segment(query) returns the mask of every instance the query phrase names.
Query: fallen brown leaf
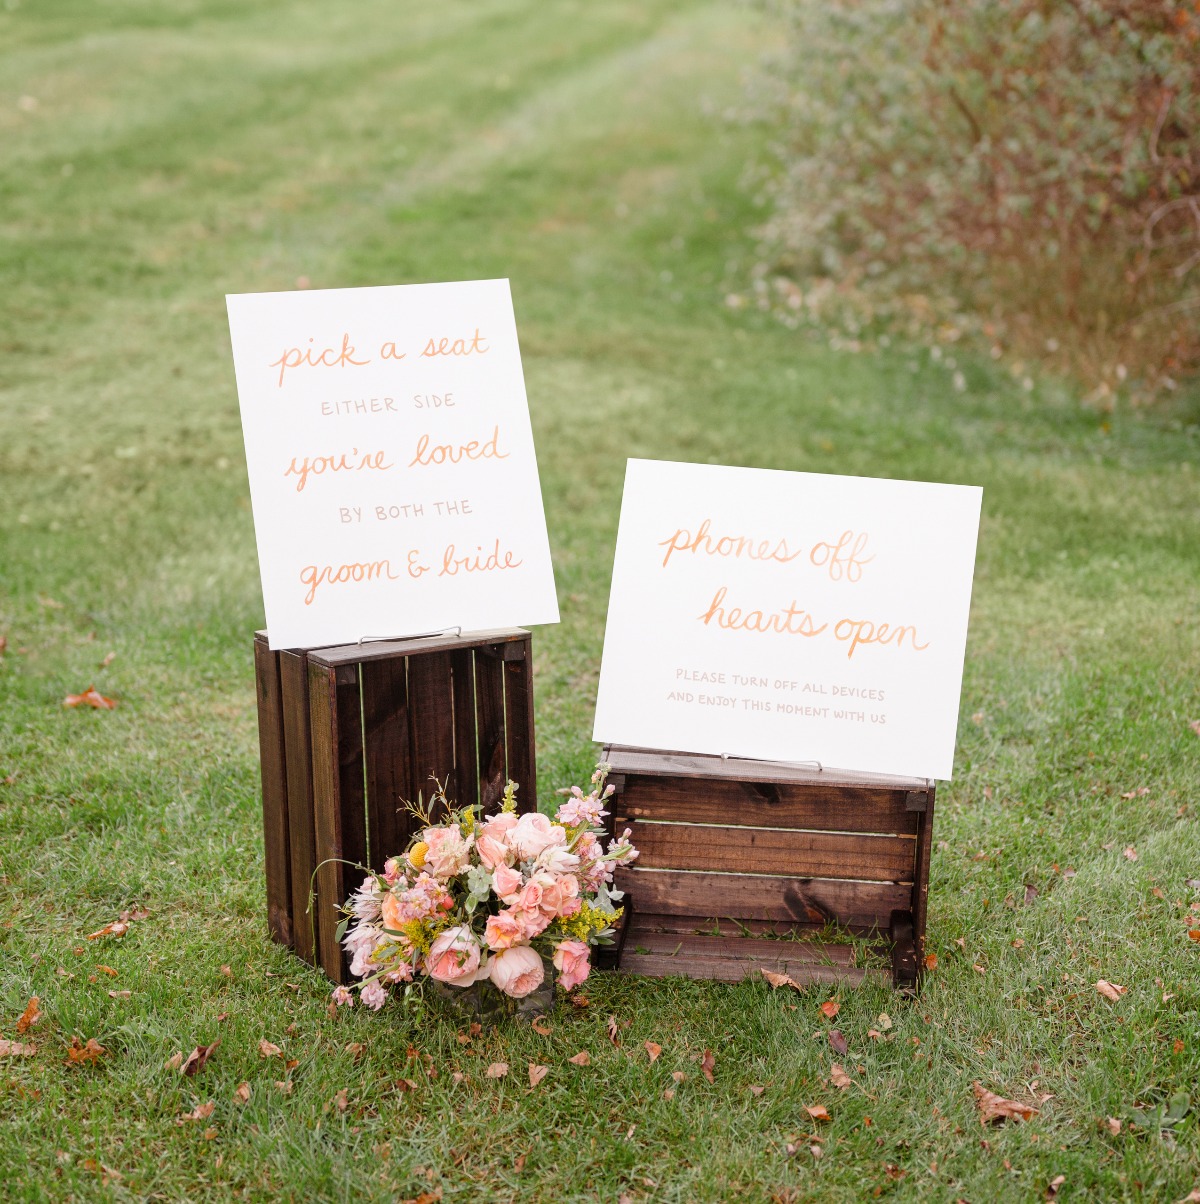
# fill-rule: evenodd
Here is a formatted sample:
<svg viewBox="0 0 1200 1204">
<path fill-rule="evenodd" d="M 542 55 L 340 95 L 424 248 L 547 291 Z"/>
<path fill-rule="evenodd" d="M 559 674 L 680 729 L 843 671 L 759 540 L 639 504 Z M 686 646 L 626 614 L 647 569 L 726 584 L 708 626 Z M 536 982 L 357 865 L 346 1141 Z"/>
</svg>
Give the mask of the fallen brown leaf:
<svg viewBox="0 0 1200 1204">
<path fill-rule="evenodd" d="M 1038 1114 L 1038 1109 L 1000 1096 L 989 1091 L 977 1081 L 972 1085 L 980 1110 L 981 1124 L 985 1125 L 991 1122 L 1001 1122 L 1007 1119 L 1022 1120 L 1028 1121 Z"/>
<path fill-rule="evenodd" d="M 534 1031 L 544 1036 L 549 1036 L 552 1032 L 552 1025 L 543 1017 L 540 1016 L 533 1019 L 531 1026 Z"/>
<path fill-rule="evenodd" d="M 110 651 L 103 658 L 98 667 L 101 669 L 107 668 L 115 659 L 117 655 L 115 651 Z"/>
<path fill-rule="evenodd" d="M 1190 940 L 1200 942 L 1200 928 L 1188 929 L 1188 936 Z"/>
<path fill-rule="evenodd" d="M 834 999 L 829 999 L 821 1004 L 819 1009 L 824 1016 L 831 1020 L 837 1015 L 840 1010 L 840 1003 Z"/>
<path fill-rule="evenodd" d="M 578 1053 L 566 1060 L 571 1063 L 580 1066 L 586 1066 L 590 1064 L 590 1054 L 585 1050 Z"/>
<path fill-rule="evenodd" d="M 924 963 L 926 970 L 931 971 L 936 970 L 938 963 L 938 958 L 936 953 L 930 953 L 925 956 Z"/>
<path fill-rule="evenodd" d="M 95 709 L 115 709 L 117 702 L 100 694 L 93 686 L 89 686 L 87 690 L 80 694 L 68 694 L 63 701 L 63 705 L 67 707 L 78 707 L 82 705 L 89 706 Z"/>
<path fill-rule="evenodd" d="M 344 1088 L 336 1093 L 332 1101 L 339 1112 L 345 1112 L 348 1107 L 348 1089 Z"/>
<path fill-rule="evenodd" d="M 777 989 L 785 986 L 790 987 L 803 993 L 804 987 L 789 976 L 785 974 L 769 971 L 764 969 L 760 972 L 773 989 Z"/>
<path fill-rule="evenodd" d="M 672 1072 L 672 1078 L 677 1084 L 686 1081 L 687 1076 L 685 1072 L 680 1071 L 676 1071 Z"/>
<path fill-rule="evenodd" d="M 1132 862 L 1136 862 L 1139 856 L 1134 846 L 1127 846 L 1123 852 L 1123 856 L 1128 860 Z"/>
<path fill-rule="evenodd" d="M 132 990 L 123 990 L 119 991 L 115 990 L 110 990 L 106 993 L 112 998 L 117 999 L 130 999 L 132 995 Z"/>
<path fill-rule="evenodd" d="M 702 1057 L 700 1065 L 701 1071 L 706 1079 L 712 1084 L 714 1080 L 715 1058 L 711 1050 L 706 1048 Z"/>
<path fill-rule="evenodd" d="M 1106 1120 L 1106 1125 L 1110 1133 L 1115 1136 L 1120 1135 L 1122 1128 L 1122 1120 L 1115 1118 L 1109 1116 Z"/>
<path fill-rule="evenodd" d="M 761 1096 L 765 1090 L 765 1086 L 758 1084 L 749 1084 L 748 1089 L 754 1096 Z"/>
<path fill-rule="evenodd" d="M 260 1039 L 258 1048 L 261 1057 L 265 1058 L 276 1057 L 283 1057 L 283 1052 L 281 1048 L 265 1039 Z"/>
<path fill-rule="evenodd" d="M 843 1090 L 851 1086 L 852 1080 L 841 1065 L 835 1062 L 831 1064 L 830 1077 L 830 1082 L 835 1088 Z"/>
<path fill-rule="evenodd" d="M 86 940 L 93 940 L 107 936 L 120 937 L 126 934 L 129 928 L 128 922 L 117 920 L 106 925 L 101 929 L 87 935 Z"/>
<path fill-rule="evenodd" d="M 222 1041 L 218 1039 L 209 1046 L 196 1046 L 179 1068 L 182 1075 L 193 1076 L 203 1069 L 209 1059 Z"/>
<path fill-rule="evenodd" d="M 33 1056 L 36 1052 L 36 1048 L 33 1044 L 17 1042 L 6 1039 L 0 1039 L 0 1057 L 18 1057 Z"/>
<path fill-rule="evenodd" d="M 655 1062 L 662 1052 L 662 1047 L 654 1042 L 647 1040 L 644 1044 L 651 1063 Z"/>
<path fill-rule="evenodd" d="M 585 994 L 574 991 L 567 996 L 572 1005 L 578 1009 L 587 1009 L 590 1005 L 590 998 Z"/>
<path fill-rule="evenodd" d="M 96 970 L 112 977 L 118 976 L 118 972 L 111 967 L 103 964 L 96 964 Z"/>
<path fill-rule="evenodd" d="M 549 1072 L 549 1066 L 529 1063 L 528 1070 L 529 1083 L 531 1088 L 535 1088 L 546 1076 Z"/>
<path fill-rule="evenodd" d="M 845 1037 L 841 1031 L 837 1029 L 833 1029 L 829 1031 L 828 1037 L 829 1043 L 833 1050 L 840 1056 L 846 1055 L 848 1051 L 848 1043 Z"/>
<path fill-rule="evenodd" d="M 351 1054 L 354 1059 L 358 1060 L 365 1051 L 365 1044 L 358 1042 L 350 1042 L 344 1048 L 344 1052 Z"/>
<path fill-rule="evenodd" d="M 507 1075 L 509 1068 L 508 1064 L 503 1062 L 497 1062 L 489 1065 L 486 1071 L 487 1078 L 501 1078 Z"/>
<path fill-rule="evenodd" d="M 620 1043 L 618 1038 L 619 1024 L 615 1015 L 609 1015 L 606 1026 L 608 1035 L 613 1045 L 619 1047 Z"/>
<path fill-rule="evenodd" d="M 248 1082 L 243 1082 L 238 1085 L 234 1092 L 234 1097 L 236 1101 L 242 1104 L 248 1103 L 251 1097 L 251 1089 Z"/>
<path fill-rule="evenodd" d="M 1045 1194 L 1046 1200 L 1051 1200 L 1056 1199 L 1059 1189 L 1066 1180 L 1066 1176 L 1062 1174 L 1058 1174 L 1048 1185 Z"/>
<path fill-rule="evenodd" d="M 89 1038 L 85 1045 L 80 1040 L 78 1036 L 72 1036 L 71 1047 L 67 1050 L 69 1064 L 81 1064 L 87 1062 L 96 1062 L 108 1052 L 93 1038 Z"/>
<path fill-rule="evenodd" d="M 1103 996 L 1107 999 L 1113 1002 L 1118 1002 L 1127 989 L 1127 987 L 1112 983 L 1102 979 L 1095 983 L 1095 989 Z"/>
<path fill-rule="evenodd" d="M 16 1027 L 18 1034 L 23 1034 L 38 1023 L 43 1018 L 39 1006 L 39 996 L 31 997 L 22 1015 L 17 1022 Z"/>
<path fill-rule="evenodd" d="M 182 1051 L 178 1051 L 164 1062 L 164 1069 L 169 1069 L 178 1070 L 182 1063 L 183 1059 L 183 1055 Z"/>
<path fill-rule="evenodd" d="M 178 1126 L 190 1121 L 199 1121 L 208 1119 L 212 1114 L 215 1108 L 215 1104 L 212 1100 L 198 1105 L 193 1111 L 182 1115 L 175 1121 Z"/>
<path fill-rule="evenodd" d="M 831 1119 L 829 1114 L 823 1105 L 818 1104 L 811 1106 L 804 1105 L 805 1110 L 812 1119 L 819 1121 L 828 1121 Z"/>
<path fill-rule="evenodd" d="M 674 1088 L 668 1088 L 663 1091 L 662 1098 L 667 1101 L 670 1101 L 674 1099 L 676 1092 Z"/>
<path fill-rule="evenodd" d="M 1174 1041 L 1172 1051 L 1176 1055 L 1183 1053 L 1186 1047 L 1184 1041 L 1177 1037 Z"/>
<path fill-rule="evenodd" d="M 284 1080 L 275 1082 L 276 1087 L 282 1094 L 289 1095 L 293 1094 L 294 1085 L 291 1079 Z"/>
</svg>

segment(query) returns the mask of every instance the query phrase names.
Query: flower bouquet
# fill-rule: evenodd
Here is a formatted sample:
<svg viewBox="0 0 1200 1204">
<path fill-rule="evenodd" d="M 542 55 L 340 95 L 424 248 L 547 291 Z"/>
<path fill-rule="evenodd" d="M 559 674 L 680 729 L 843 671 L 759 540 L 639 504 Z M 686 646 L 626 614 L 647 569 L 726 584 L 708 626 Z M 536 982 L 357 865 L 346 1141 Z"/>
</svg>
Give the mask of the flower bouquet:
<svg viewBox="0 0 1200 1204">
<path fill-rule="evenodd" d="M 600 765 L 593 775 L 589 794 L 572 786 L 554 818 L 535 812 L 517 815 L 514 783 L 509 782 L 498 813 L 484 819 L 481 806 L 452 807 L 440 785 L 428 809 L 409 805 L 422 825 L 404 855 L 387 860 L 382 874 L 370 873 L 347 902 L 339 935 L 351 957 L 351 972 L 362 981 L 334 990 L 334 1003 L 350 1006 L 356 989 L 364 1005 L 378 1010 L 388 998 L 389 987 L 429 980 L 444 999 L 467 1005 L 483 1020 L 500 1010 L 528 1010 L 509 1001 L 539 1001 L 552 992 L 552 971 L 557 970 L 557 984 L 568 992 L 589 976 L 591 946 L 612 943 L 622 892 L 612 889 L 613 869 L 638 857 L 627 831 L 604 848 L 603 805 L 614 789 L 604 784 L 608 766 Z"/>
</svg>

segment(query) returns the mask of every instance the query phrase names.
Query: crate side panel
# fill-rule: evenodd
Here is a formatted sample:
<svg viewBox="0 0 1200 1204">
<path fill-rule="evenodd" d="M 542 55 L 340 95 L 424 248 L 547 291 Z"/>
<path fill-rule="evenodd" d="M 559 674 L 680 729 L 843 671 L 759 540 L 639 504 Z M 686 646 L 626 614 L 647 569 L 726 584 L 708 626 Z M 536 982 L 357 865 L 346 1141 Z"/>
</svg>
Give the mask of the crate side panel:
<svg viewBox="0 0 1200 1204">
<path fill-rule="evenodd" d="M 387 858 L 403 853 L 411 831 L 411 818 L 404 809 L 405 801 L 413 798 L 409 728 L 406 662 L 402 656 L 361 663 L 360 668 L 367 822 L 370 846 L 370 868 L 380 872 Z"/>
<path fill-rule="evenodd" d="M 479 801 L 479 776 L 476 719 L 476 696 L 474 664 L 474 650 L 462 649 L 451 653 L 453 689 L 454 739 L 454 769 L 456 784 L 455 803 L 460 806 L 476 805 Z"/>
<path fill-rule="evenodd" d="M 292 909 L 284 721 L 278 654 L 269 649 L 264 632 L 255 636 L 254 649 L 264 828 L 264 854 L 269 932 L 273 940 L 284 945 L 292 945 Z"/>
<path fill-rule="evenodd" d="M 317 947 L 312 914 L 308 906 L 309 889 L 316 862 L 316 846 L 312 792 L 312 773 L 308 686 L 306 657 L 303 652 L 287 650 L 279 652 L 284 719 L 284 729 L 288 800 L 289 842 L 291 877 L 293 947 L 298 956 L 311 964 L 317 964 Z"/>
<path fill-rule="evenodd" d="M 504 691 L 504 672 L 501 645 L 478 649 L 475 659 L 477 743 L 478 771 L 480 786 L 480 799 L 485 815 L 494 811 L 503 794 L 508 775 L 505 741 Z"/>
<path fill-rule="evenodd" d="M 631 840 L 640 853 L 638 865 L 644 868 L 703 870 L 813 878 L 839 878 L 891 882 L 912 882 L 916 845 L 912 838 L 854 833 L 799 831 L 775 828 L 728 827 L 634 820 Z"/>
<path fill-rule="evenodd" d="M 349 978 L 336 934 L 339 907 L 345 898 L 344 868 L 338 859 L 345 855 L 343 835 L 344 824 L 338 754 L 340 746 L 335 671 L 310 664 L 308 676 L 313 776 L 313 813 L 318 860 L 313 911 L 319 963 L 332 980 L 340 984 Z"/>
<path fill-rule="evenodd" d="M 509 778 L 518 785 L 517 810 L 523 813 L 537 810 L 536 754 L 534 721 L 533 667 L 531 637 L 527 636 L 524 641 L 511 643 L 505 647 L 504 671 L 506 743 Z"/>
<path fill-rule="evenodd" d="M 809 879 L 763 875 L 660 870 L 636 867 L 617 871 L 616 886 L 630 892 L 639 913 L 643 912 L 715 918 L 833 923 L 888 932 L 892 910 L 908 906 L 912 887 L 901 884 L 866 882 L 843 879 Z"/>
<path fill-rule="evenodd" d="M 916 836 L 919 814 L 907 810 L 904 790 L 875 787 L 840 787 L 811 782 L 799 784 L 658 777 L 627 774 L 618 801 L 620 815 L 633 819 L 645 818 L 719 824 L 889 834 Z"/>
<path fill-rule="evenodd" d="M 455 798 L 453 686 L 452 652 L 438 651 L 408 657 L 408 701 L 413 794 L 408 797 L 414 802 L 419 795 L 427 805 L 440 784 L 444 785 L 449 799 Z"/>
</svg>

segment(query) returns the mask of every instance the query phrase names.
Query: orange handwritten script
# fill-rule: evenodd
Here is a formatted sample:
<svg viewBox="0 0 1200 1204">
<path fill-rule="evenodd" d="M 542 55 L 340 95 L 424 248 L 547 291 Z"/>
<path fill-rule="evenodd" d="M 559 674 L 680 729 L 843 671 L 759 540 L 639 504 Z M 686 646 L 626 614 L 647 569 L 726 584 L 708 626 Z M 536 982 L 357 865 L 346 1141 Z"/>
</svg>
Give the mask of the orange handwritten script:
<svg viewBox="0 0 1200 1204">
<path fill-rule="evenodd" d="M 812 547 L 809 557 L 812 564 L 818 567 L 826 567 L 830 580 L 839 581 L 844 578 L 853 583 L 861 579 L 863 565 L 872 563 L 874 556 L 863 557 L 869 535 L 865 532 L 856 533 L 851 530 L 845 530 L 836 543 L 818 542 Z"/>
<path fill-rule="evenodd" d="M 297 477 L 296 492 L 303 491 L 310 474 L 318 476 L 328 472 L 356 472 L 366 470 L 386 471 L 395 465 L 384 461 L 386 452 L 382 450 L 360 454 L 355 447 L 348 457 L 345 453 L 311 457 L 294 457 L 283 475 Z"/>
<path fill-rule="evenodd" d="M 785 539 L 780 539 L 773 543 L 768 539 L 759 540 L 747 535 L 710 535 L 711 519 L 705 518 L 693 534 L 690 530 L 680 528 L 666 540 L 660 541 L 658 546 L 666 549 L 662 564 L 666 567 L 672 555 L 679 552 L 701 553 L 705 555 L 760 560 L 773 560 L 786 564 L 803 553 L 799 550 L 791 553 Z"/>
<path fill-rule="evenodd" d="M 370 363 L 369 359 L 358 360 L 354 358 L 356 349 L 349 341 L 349 333 L 344 333 L 340 352 L 330 347 L 317 350 L 314 338 L 308 338 L 309 347 L 294 347 L 285 349 L 277 360 L 272 362 L 269 366 L 279 368 L 278 386 L 282 387 L 285 374 L 288 370 L 303 367 L 332 367 L 363 366 Z"/>
<path fill-rule="evenodd" d="M 430 337 L 421 353 L 421 357 L 456 356 L 468 356 L 474 354 L 486 354 L 489 349 L 486 345 L 486 339 L 476 327 L 473 339 L 442 337 Z"/>
<path fill-rule="evenodd" d="M 460 556 L 454 544 L 448 544 L 443 553 L 443 564 L 437 576 L 456 576 L 459 572 L 468 573 L 483 573 L 501 571 L 520 567 L 524 561 L 514 558 L 514 554 L 509 550 L 502 551 L 498 536 L 491 551 L 485 555 L 482 545 L 477 545 L 475 553 Z"/>
<path fill-rule="evenodd" d="M 393 571 L 388 558 L 376 561 L 345 563 L 337 567 L 330 565 L 321 566 L 311 565 L 304 567 L 299 574 L 301 584 L 308 588 L 304 600 L 306 606 L 311 605 L 320 586 L 397 580 L 401 575 Z"/>
<path fill-rule="evenodd" d="M 723 586 L 717 590 L 708 609 L 696 618 L 707 626 L 714 623 L 719 627 L 728 630 L 742 630 L 759 633 L 776 633 L 812 637 L 821 634 L 828 625 L 823 623 L 818 626 L 812 615 L 802 609 L 797 608 L 794 600 L 783 609 L 773 612 L 765 612 L 760 609 L 744 610 L 738 607 L 725 607 L 727 587 Z"/>
<path fill-rule="evenodd" d="M 499 431 L 498 424 L 494 429 L 490 439 L 484 442 L 473 440 L 459 445 L 449 444 L 436 444 L 431 446 L 429 434 L 420 435 L 415 453 L 408 467 L 438 465 L 449 462 L 456 464 L 463 460 L 500 459 L 508 458 L 510 454 L 500 451 L 498 445 Z"/>
<path fill-rule="evenodd" d="M 929 648 L 929 643 L 919 643 L 915 627 L 904 625 L 891 626 L 886 622 L 876 623 L 870 620 L 842 618 L 835 626 L 834 635 L 837 640 L 850 643 L 846 656 L 851 659 L 858 647 L 872 644 L 893 645 L 897 648 L 903 647 L 906 637 L 914 651 L 920 652 Z"/>
</svg>

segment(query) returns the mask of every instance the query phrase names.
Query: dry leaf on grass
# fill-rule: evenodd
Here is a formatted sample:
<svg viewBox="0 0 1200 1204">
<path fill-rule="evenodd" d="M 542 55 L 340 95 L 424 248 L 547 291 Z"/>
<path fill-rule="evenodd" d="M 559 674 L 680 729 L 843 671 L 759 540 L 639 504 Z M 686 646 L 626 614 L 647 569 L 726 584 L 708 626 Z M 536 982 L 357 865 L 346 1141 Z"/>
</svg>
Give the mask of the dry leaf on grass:
<svg viewBox="0 0 1200 1204">
<path fill-rule="evenodd" d="M 715 1057 L 710 1049 L 705 1049 L 700 1065 L 701 1070 L 704 1076 L 710 1083 L 714 1082 Z"/>
<path fill-rule="evenodd" d="M 78 1036 L 72 1036 L 71 1046 L 67 1052 L 69 1064 L 81 1064 L 87 1062 L 96 1062 L 108 1052 L 93 1038 L 89 1038 L 86 1044 L 82 1043 Z"/>
<path fill-rule="evenodd" d="M 837 1015 L 840 1010 L 840 1003 L 835 999 L 829 999 L 821 1004 L 819 1009 L 824 1016 L 831 1020 Z"/>
<path fill-rule="evenodd" d="M 972 1085 L 979 1106 L 982 1124 L 1001 1122 L 1007 1119 L 1022 1120 L 1028 1121 L 1038 1114 L 1038 1109 L 1026 1104 L 1007 1099 L 989 1091 L 977 1081 Z"/>
<path fill-rule="evenodd" d="M 938 959 L 936 953 L 930 953 L 925 956 L 924 963 L 926 970 L 931 971 L 935 970 L 938 963 Z"/>
<path fill-rule="evenodd" d="M 1062 1174 L 1058 1174 L 1048 1185 L 1045 1194 L 1046 1200 L 1052 1200 L 1056 1198 L 1059 1189 L 1066 1180 L 1066 1176 Z"/>
<path fill-rule="evenodd" d="M 275 1085 L 282 1094 L 291 1095 L 293 1091 L 294 1085 L 291 1079 L 284 1079 L 286 1080 L 276 1081 Z"/>
<path fill-rule="evenodd" d="M 620 1043 L 618 1038 L 619 1024 L 615 1015 L 609 1015 L 606 1026 L 608 1035 L 613 1045 L 619 1047 Z"/>
<path fill-rule="evenodd" d="M 685 1072 L 680 1071 L 676 1071 L 672 1072 L 672 1078 L 677 1084 L 686 1081 L 687 1076 Z"/>
<path fill-rule="evenodd" d="M 822 1121 L 828 1121 L 831 1119 L 829 1114 L 824 1106 L 819 1104 L 811 1106 L 804 1105 L 805 1110 L 813 1120 Z"/>
<path fill-rule="evenodd" d="M 662 1098 L 667 1101 L 670 1101 L 674 1099 L 676 1092 L 674 1088 L 668 1088 L 663 1091 Z"/>
<path fill-rule="evenodd" d="M 20 1057 L 33 1056 L 36 1052 L 36 1047 L 32 1044 L 12 1041 L 7 1039 L 0 1039 L 0 1057 Z"/>
<path fill-rule="evenodd" d="M 1112 983 L 1102 979 L 1095 983 L 1095 989 L 1103 996 L 1113 1002 L 1118 1002 L 1123 994 L 1127 991 L 1127 987 Z"/>
<path fill-rule="evenodd" d="M 529 1063 L 528 1068 L 528 1074 L 530 1087 L 535 1088 L 545 1078 L 549 1071 L 548 1065 L 541 1065 L 533 1063 Z"/>
<path fill-rule="evenodd" d="M 1115 1136 L 1120 1135 L 1122 1128 L 1122 1120 L 1108 1116 L 1105 1123 L 1110 1133 Z"/>
<path fill-rule="evenodd" d="M 236 1101 L 242 1104 L 248 1103 L 251 1097 L 251 1089 L 248 1082 L 243 1082 L 238 1085 L 234 1092 L 234 1097 Z"/>
<path fill-rule="evenodd" d="M 571 1063 L 580 1066 L 586 1066 L 590 1064 L 590 1054 L 586 1051 L 581 1051 L 567 1060 Z"/>
<path fill-rule="evenodd" d="M 339 1112 L 345 1112 L 348 1107 L 348 1089 L 343 1088 L 336 1093 L 332 1102 Z"/>
<path fill-rule="evenodd" d="M 509 1068 L 508 1064 L 503 1062 L 497 1062 L 489 1065 L 486 1071 L 487 1078 L 501 1078 L 507 1075 Z"/>
<path fill-rule="evenodd" d="M 180 1067 L 180 1072 L 187 1076 L 193 1076 L 203 1069 L 209 1059 L 222 1041 L 218 1039 L 208 1046 L 196 1046 Z"/>
<path fill-rule="evenodd" d="M 754 1096 L 761 1096 L 765 1090 L 765 1086 L 758 1084 L 749 1084 L 748 1089 Z"/>
<path fill-rule="evenodd" d="M 190 1113 L 186 1113 L 176 1119 L 176 1125 L 180 1126 L 190 1121 L 200 1121 L 208 1119 L 212 1114 L 215 1108 L 215 1104 L 212 1100 L 207 1102 L 200 1104 Z"/>
<path fill-rule="evenodd" d="M 648 1056 L 651 1063 L 655 1062 L 662 1052 L 662 1047 L 654 1042 L 647 1040 L 644 1044 Z"/>
<path fill-rule="evenodd" d="M 834 1029 L 829 1032 L 828 1037 L 830 1045 L 834 1051 L 840 1056 L 844 1056 L 848 1051 L 848 1043 L 843 1033 L 839 1029 Z"/>
<path fill-rule="evenodd" d="M 1124 850 L 1123 855 L 1126 859 L 1132 862 L 1136 862 L 1138 860 L 1139 856 L 1134 846 L 1127 846 Z"/>
<path fill-rule="evenodd" d="M 283 1057 L 283 1052 L 281 1048 L 265 1039 L 260 1039 L 258 1048 L 261 1057 L 265 1058 L 276 1057 Z"/>
<path fill-rule="evenodd" d="M 803 986 L 789 976 L 785 974 L 769 971 L 765 969 L 761 971 L 763 977 L 770 985 L 774 989 L 786 986 L 801 992 L 804 990 Z"/>
<path fill-rule="evenodd" d="M 43 1018 L 39 1007 L 40 1001 L 37 995 L 31 997 L 22 1015 L 18 1020 L 16 1026 L 18 1034 L 23 1034 L 38 1023 Z"/>
<path fill-rule="evenodd" d="M 126 934 L 129 928 L 129 923 L 124 921 L 119 920 L 110 923 L 106 925 L 101 929 L 86 935 L 86 940 L 93 940 L 107 936 L 120 937 Z"/>
<path fill-rule="evenodd" d="M 1190 940 L 1200 942 L 1200 928 L 1188 929 L 1188 936 Z"/>
<path fill-rule="evenodd" d="M 830 1082 L 835 1088 L 844 1090 L 850 1086 L 852 1081 L 841 1065 L 835 1062 L 831 1064 L 830 1077 Z"/>
<path fill-rule="evenodd" d="M 63 700 L 63 706 L 68 707 L 88 706 L 96 709 L 115 709 L 117 702 L 100 694 L 93 686 L 89 686 L 87 690 L 79 694 L 68 694 Z"/>
<path fill-rule="evenodd" d="M 111 977 L 117 977 L 118 973 L 116 970 L 109 966 L 97 963 L 95 967 L 97 971 L 105 974 Z"/>
<path fill-rule="evenodd" d="M 541 1035 L 546 1036 L 551 1035 L 552 1030 L 552 1026 L 546 1018 L 540 1016 L 533 1019 L 531 1026 L 533 1030 Z"/>
<path fill-rule="evenodd" d="M 110 990 L 106 993 L 112 998 L 117 999 L 129 999 L 132 995 L 132 991 L 128 990 L 123 990 L 119 991 L 115 990 Z"/>
</svg>

